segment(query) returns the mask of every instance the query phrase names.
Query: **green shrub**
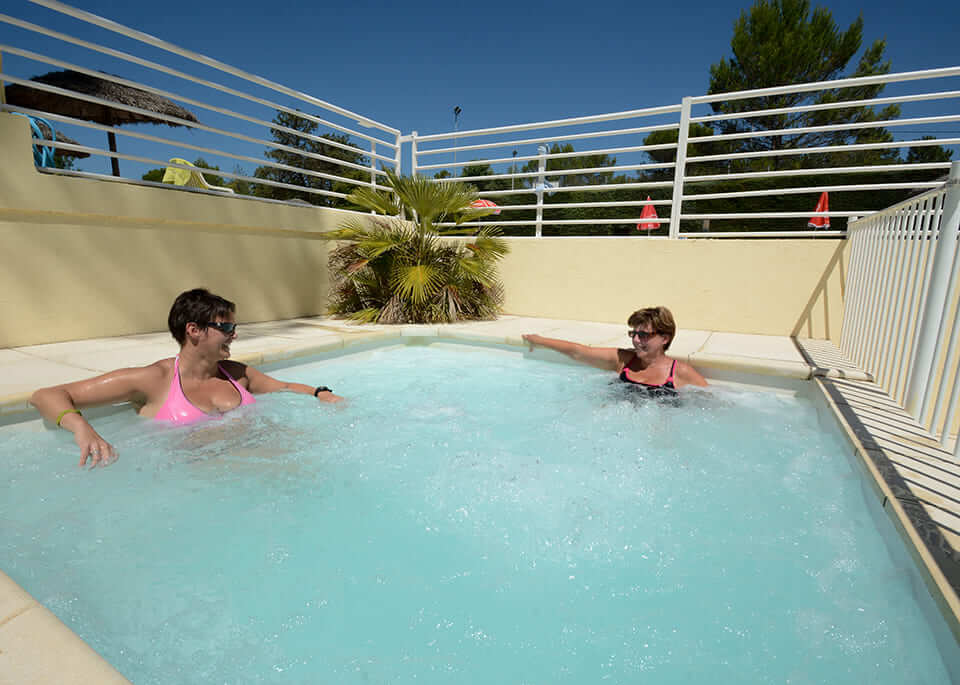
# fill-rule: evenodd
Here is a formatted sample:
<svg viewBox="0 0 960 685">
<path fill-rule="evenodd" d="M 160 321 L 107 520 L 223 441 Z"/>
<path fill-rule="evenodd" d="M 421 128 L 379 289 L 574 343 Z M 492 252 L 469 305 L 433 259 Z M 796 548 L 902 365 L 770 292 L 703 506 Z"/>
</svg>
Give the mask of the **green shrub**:
<svg viewBox="0 0 960 685">
<path fill-rule="evenodd" d="M 434 323 L 493 318 L 499 313 L 503 298 L 503 289 L 497 274 L 497 263 L 509 250 L 496 227 L 484 226 L 473 236 L 459 240 L 444 240 L 441 234 L 460 233 L 464 230 L 442 231 L 435 224 L 452 221 L 458 225 L 492 214 L 491 208 L 476 209 L 469 206 L 477 197 L 476 189 L 466 184 L 431 180 L 421 177 L 401 177 L 387 170 L 387 183 L 392 192 L 386 193 L 362 187 L 349 195 L 348 200 L 356 206 L 379 213 L 371 216 L 353 216 L 342 223 L 339 230 L 326 234 L 325 238 L 342 242 L 330 254 L 330 267 L 334 282 L 329 313 L 369 323 Z"/>
</svg>

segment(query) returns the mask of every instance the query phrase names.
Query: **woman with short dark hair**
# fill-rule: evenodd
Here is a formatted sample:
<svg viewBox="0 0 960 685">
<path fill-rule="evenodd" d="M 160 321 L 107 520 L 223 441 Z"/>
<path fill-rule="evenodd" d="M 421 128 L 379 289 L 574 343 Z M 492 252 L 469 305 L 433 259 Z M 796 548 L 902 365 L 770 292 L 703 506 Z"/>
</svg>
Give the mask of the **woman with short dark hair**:
<svg viewBox="0 0 960 685">
<path fill-rule="evenodd" d="M 147 366 L 121 369 L 88 379 L 37 390 L 29 400 L 45 418 L 72 432 L 81 451 L 80 464 L 104 465 L 116 459 L 115 449 L 96 432 L 78 410 L 84 407 L 127 401 L 139 406 L 139 415 L 161 422 L 184 424 L 223 414 L 238 407 L 255 403 L 253 395 L 283 391 L 311 395 L 324 402 L 336 402 L 343 399 L 324 386 L 314 387 L 296 383 L 285 383 L 242 363 L 229 360 L 231 343 L 237 338 L 234 303 L 200 288 L 179 294 L 168 315 L 168 329 L 180 345 L 180 352 L 176 357 L 161 360 Z"/>
<path fill-rule="evenodd" d="M 628 319 L 628 334 L 633 348 L 609 348 L 588 346 L 569 341 L 549 338 L 534 334 L 523 335 L 531 350 L 538 345 L 563 353 L 577 361 L 604 369 L 615 370 L 621 381 L 638 387 L 653 397 L 672 397 L 677 395 L 676 389 L 686 385 L 707 386 L 707 381 L 692 366 L 682 361 L 671 359 L 665 355 L 676 334 L 676 326 L 672 313 L 664 306 L 640 309 L 632 313 Z"/>
</svg>

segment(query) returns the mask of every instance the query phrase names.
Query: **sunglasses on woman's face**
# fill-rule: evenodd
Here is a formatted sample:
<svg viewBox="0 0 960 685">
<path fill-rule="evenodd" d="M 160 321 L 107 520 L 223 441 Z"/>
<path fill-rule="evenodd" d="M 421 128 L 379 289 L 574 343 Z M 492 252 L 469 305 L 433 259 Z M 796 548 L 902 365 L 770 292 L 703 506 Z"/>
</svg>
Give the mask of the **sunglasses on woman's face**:
<svg viewBox="0 0 960 685">
<path fill-rule="evenodd" d="M 234 322 L 209 322 L 204 325 L 206 326 L 215 328 L 225 335 L 230 335 L 234 333 L 238 324 Z"/>
<path fill-rule="evenodd" d="M 658 334 L 655 332 L 649 332 L 638 330 L 628 330 L 628 337 L 633 338 L 637 338 L 641 342 L 646 342 L 650 338 Z"/>
</svg>

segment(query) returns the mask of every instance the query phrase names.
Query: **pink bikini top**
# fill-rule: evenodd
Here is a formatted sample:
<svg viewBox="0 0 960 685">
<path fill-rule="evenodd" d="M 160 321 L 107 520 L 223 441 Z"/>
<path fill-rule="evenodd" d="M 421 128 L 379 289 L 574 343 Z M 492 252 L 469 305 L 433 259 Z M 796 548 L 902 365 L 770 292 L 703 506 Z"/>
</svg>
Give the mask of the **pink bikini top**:
<svg viewBox="0 0 960 685">
<path fill-rule="evenodd" d="M 202 411 L 192 404 L 186 397 L 181 387 L 179 368 L 179 356 L 176 356 L 174 364 L 174 372 L 167 398 L 154 418 L 155 421 L 168 422 L 180 424 L 186 424 L 216 416 Z M 231 377 L 222 366 L 218 365 L 219 369 L 240 394 L 241 398 L 240 406 L 252 404 L 256 401 L 253 395 Z"/>
</svg>

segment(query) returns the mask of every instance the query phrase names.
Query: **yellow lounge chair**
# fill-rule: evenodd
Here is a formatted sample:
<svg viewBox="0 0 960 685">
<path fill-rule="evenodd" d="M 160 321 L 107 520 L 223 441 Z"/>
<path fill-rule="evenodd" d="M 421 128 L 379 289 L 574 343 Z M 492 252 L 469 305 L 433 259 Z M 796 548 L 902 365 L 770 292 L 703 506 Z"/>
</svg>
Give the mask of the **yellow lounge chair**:
<svg viewBox="0 0 960 685">
<path fill-rule="evenodd" d="M 167 167 L 161 182 L 181 186 L 185 186 L 220 192 L 233 194 L 234 190 L 228 187 L 210 185 L 199 171 L 189 170 L 176 167 Z M 196 169 L 195 165 L 183 159 L 177 158 L 170 158 L 169 163 L 186 166 Z"/>
</svg>

